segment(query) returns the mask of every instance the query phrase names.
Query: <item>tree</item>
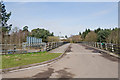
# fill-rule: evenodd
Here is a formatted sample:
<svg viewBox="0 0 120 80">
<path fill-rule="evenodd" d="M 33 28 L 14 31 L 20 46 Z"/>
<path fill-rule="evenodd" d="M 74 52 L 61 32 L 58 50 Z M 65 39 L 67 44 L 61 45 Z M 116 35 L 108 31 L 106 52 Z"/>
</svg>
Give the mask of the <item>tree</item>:
<svg viewBox="0 0 120 80">
<path fill-rule="evenodd" d="M 116 28 L 114 29 L 113 29 L 109 36 L 106 38 L 107 43 L 111 43 L 118 44 L 120 43 L 119 38 L 120 30 L 119 32 L 120 28 Z"/>
<path fill-rule="evenodd" d="M 107 29 L 105 30 L 100 30 L 97 35 L 97 41 L 100 42 L 106 42 L 106 38 L 108 37 L 111 32 L 111 30 Z"/>
<path fill-rule="evenodd" d="M 19 31 L 19 28 L 17 27 L 13 27 L 15 28 L 12 28 L 11 32 L 14 33 Z"/>
<path fill-rule="evenodd" d="M 68 38 L 66 34 L 65 37 L 66 38 Z"/>
<path fill-rule="evenodd" d="M 81 35 L 81 32 L 79 32 L 79 35 Z"/>
<path fill-rule="evenodd" d="M 88 33 L 85 38 L 85 41 L 92 42 L 96 42 L 97 40 L 97 34 L 93 31 L 92 31 Z"/>
<path fill-rule="evenodd" d="M 8 20 L 10 19 L 10 16 L 11 16 L 11 12 L 8 13 L 6 11 L 4 3 L 2 1 L 0 2 L 0 22 L 1 22 L 0 30 L 2 35 L 1 38 L 2 39 L 1 42 L 2 42 L 2 44 L 6 43 L 7 44 L 5 39 L 7 38 L 8 35 L 10 30 L 11 30 L 12 24 L 9 25 L 7 23 Z M 6 38 L 5 38 L 6 37 Z"/>
<path fill-rule="evenodd" d="M 11 25 L 12 27 L 11 23 L 8 27 L 7 21 L 10 19 L 11 13 L 12 12 L 7 13 L 5 7 L 4 3 L 2 2 L 0 2 L 0 14 L 1 12 L 0 16 L 2 25 L 2 31 L 5 32 L 7 31 L 8 33 L 11 29 Z"/>
<path fill-rule="evenodd" d="M 82 34 L 81 36 L 83 40 L 84 40 L 86 36 L 91 30 L 90 29 L 86 29 Z"/>
<path fill-rule="evenodd" d="M 95 32 L 96 33 L 97 33 L 103 29 L 99 28 L 93 31 Z"/>
<path fill-rule="evenodd" d="M 54 36 L 54 33 L 52 31 L 51 36 Z"/>
<path fill-rule="evenodd" d="M 23 31 L 28 31 L 28 26 L 24 26 L 23 29 Z"/>
<path fill-rule="evenodd" d="M 53 36 L 48 36 L 47 38 L 48 42 L 59 42 L 60 41 L 59 37 Z"/>
<path fill-rule="evenodd" d="M 74 35 L 70 37 L 69 40 L 70 42 L 74 42 L 73 43 L 82 41 L 81 36 L 79 35 Z"/>
<path fill-rule="evenodd" d="M 42 29 L 36 28 L 38 29 L 33 29 L 31 32 L 31 36 L 33 37 L 42 38 L 43 42 L 48 42 L 47 37 L 49 36 L 53 36 L 54 34 L 49 32 L 48 30 Z"/>
</svg>

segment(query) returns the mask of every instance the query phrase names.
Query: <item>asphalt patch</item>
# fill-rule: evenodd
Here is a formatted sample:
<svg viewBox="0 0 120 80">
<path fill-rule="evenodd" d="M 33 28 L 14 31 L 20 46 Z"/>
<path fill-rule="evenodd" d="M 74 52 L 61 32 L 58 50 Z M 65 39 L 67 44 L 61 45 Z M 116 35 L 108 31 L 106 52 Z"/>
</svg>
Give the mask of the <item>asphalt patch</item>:
<svg viewBox="0 0 120 80">
<path fill-rule="evenodd" d="M 67 57 L 68 60 L 70 57 Z"/>
<path fill-rule="evenodd" d="M 37 74 L 34 76 L 32 77 L 35 78 L 41 78 L 48 79 L 50 77 L 54 70 L 53 68 L 48 68 L 48 70 Z M 34 78 L 34 80 L 35 80 L 35 79 Z"/>
<path fill-rule="evenodd" d="M 68 68 L 64 68 L 64 69 L 57 71 L 55 72 L 57 72 L 59 77 L 61 77 L 57 80 L 62 80 L 63 78 L 66 80 L 68 80 L 74 76 L 75 75 L 71 73 L 66 71 L 66 69 L 70 69 Z M 65 79 L 65 78 L 66 78 L 67 79 Z"/>
<path fill-rule="evenodd" d="M 72 49 L 71 45 L 70 45 L 65 52 L 66 53 L 68 52 L 72 52 L 71 47 Z"/>
</svg>

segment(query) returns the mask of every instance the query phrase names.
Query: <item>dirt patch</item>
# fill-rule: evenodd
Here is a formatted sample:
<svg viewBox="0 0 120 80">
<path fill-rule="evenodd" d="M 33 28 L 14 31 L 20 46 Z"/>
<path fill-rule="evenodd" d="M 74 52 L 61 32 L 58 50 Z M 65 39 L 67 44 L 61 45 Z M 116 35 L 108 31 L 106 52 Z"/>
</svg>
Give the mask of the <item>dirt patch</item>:
<svg viewBox="0 0 120 80">
<path fill-rule="evenodd" d="M 34 76 L 32 77 L 35 78 L 41 78 L 48 79 L 50 77 L 54 70 L 53 68 L 48 68 L 48 70 L 37 74 Z M 35 80 L 35 79 L 34 78 L 34 80 Z"/>
</svg>

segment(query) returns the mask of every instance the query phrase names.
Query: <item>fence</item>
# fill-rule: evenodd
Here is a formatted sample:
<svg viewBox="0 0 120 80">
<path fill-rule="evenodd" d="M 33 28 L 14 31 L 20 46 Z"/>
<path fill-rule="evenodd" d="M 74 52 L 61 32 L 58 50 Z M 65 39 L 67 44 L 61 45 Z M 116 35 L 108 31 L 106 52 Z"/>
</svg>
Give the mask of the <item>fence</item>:
<svg viewBox="0 0 120 80">
<path fill-rule="evenodd" d="M 49 51 L 58 47 L 64 44 L 66 44 L 66 42 L 48 42 L 50 43 L 45 43 L 31 44 L 24 44 L 26 43 L 20 44 L 0 44 L 0 47 L 2 47 L 1 53 L 0 54 L 19 54 L 24 53 L 37 52 Z"/>
<path fill-rule="evenodd" d="M 117 44 L 107 43 L 93 42 L 82 42 L 83 44 L 95 47 L 101 49 L 111 52 L 118 54 L 120 54 L 120 44 Z"/>
<path fill-rule="evenodd" d="M 22 44 L 0 44 L 1 49 L 0 53 L 1 52 L 0 54 L 9 54 L 22 53 L 26 53 L 26 51 L 22 48 Z"/>
</svg>

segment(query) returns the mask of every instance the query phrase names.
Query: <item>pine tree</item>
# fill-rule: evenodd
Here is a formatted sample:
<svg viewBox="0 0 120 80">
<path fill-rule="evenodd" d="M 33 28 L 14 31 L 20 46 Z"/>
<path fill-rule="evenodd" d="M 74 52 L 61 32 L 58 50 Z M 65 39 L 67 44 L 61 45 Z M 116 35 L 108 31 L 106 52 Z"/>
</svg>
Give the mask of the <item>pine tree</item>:
<svg viewBox="0 0 120 80">
<path fill-rule="evenodd" d="M 0 18 L 1 26 L 0 27 L 2 28 L 2 32 L 9 32 L 11 29 L 11 25 L 12 27 L 11 23 L 9 26 L 7 23 L 7 22 L 10 18 L 11 14 L 11 12 L 7 13 L 5 7 L 4 3 L 1 1 L 0 4 Z"/>
<path fill-rule="evenodd" d="M 8 35 L 10 30 L 11 30 L 11 28 L 12 24 L 8 25 L 7 22 L 10 18 L 11 14 L 11 12 L 7 13 L 5 7 L 4 3 L 3 2 L 2 0 L 0 3 L 0 36 L 1 34 L 0 38 L 1 37 L 0 43 L 1 41 L 4 45 L 5 41 L 4 37 Z"/>
</svg>

